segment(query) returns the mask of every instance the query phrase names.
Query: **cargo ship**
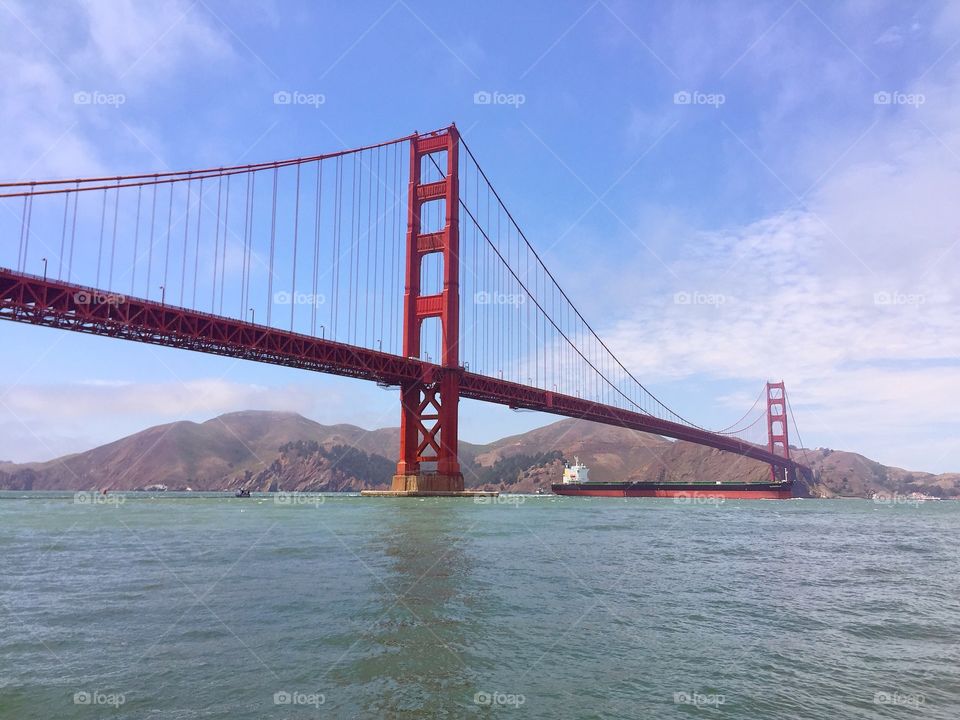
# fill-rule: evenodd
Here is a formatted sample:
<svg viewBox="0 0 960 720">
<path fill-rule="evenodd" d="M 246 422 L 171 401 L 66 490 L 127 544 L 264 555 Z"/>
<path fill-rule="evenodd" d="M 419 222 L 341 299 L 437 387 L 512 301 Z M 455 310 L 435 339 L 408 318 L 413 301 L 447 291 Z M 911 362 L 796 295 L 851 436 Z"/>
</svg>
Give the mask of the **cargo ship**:
<svg viewBox="0 0 960 720">
<path fill-rule="evenodd" d="M 589 469 L 575 457 L 574 464 L 565 466 L 562 482 L 551 484 L 553 494 L 571 496 L 623 497 L 717 498 L 732 499 L 790 499 L 793 495 L 793 481 L 773 482 L 745 482 L 741 483 L 717 482 L 672 482 L 663 480 L 647 481 L 598 482 L 589 480 Z"/>
</svg>

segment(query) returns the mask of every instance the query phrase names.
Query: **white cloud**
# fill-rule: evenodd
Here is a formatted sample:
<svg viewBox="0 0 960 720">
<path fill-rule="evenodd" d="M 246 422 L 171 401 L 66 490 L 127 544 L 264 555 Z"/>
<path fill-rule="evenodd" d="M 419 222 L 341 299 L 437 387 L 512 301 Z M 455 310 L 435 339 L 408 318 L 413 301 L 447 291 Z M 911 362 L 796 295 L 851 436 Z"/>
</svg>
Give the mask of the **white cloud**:
<svg viewBox="0 0 960 720">
<path fill-rule="evenodd" d="M 212 379 L 167 383 L 87 382 L 58 385 L 21 385 L 8 389 L 3 396 L 4 409 L 21 417 L 75 419 L 97 415 L 120 416 L 151 416 L 165 418 L 199 415 L 208 416 L 243 408 L 308 412 L 313 406 L 313 400 L 298 387 L 277 388 Z"/>
<path fill-rule="evenodd" d="M 145 3 L 132 0 L 83 0 L 81 4 L 88 24 L 89 45 L 82 54 L 119 79 L 129 77 L 155 80 L 160 76 L 168 76 L 185 65 L 202 63 L 231 56 L 231 49 L 220 28 L 212 22 L 200 3 L 177 0 L 160 3 Z"/>
<path fill-rule="evenodd" d="M 157 160 L 131 137 L 113 133 L 110 142 L 103 142 L 103 113 L 120 113 L 115 107 L 76 104 L 75 92 L 121 94 L 129 101 L 154 91 L 179 72 L 196 64 L 227 60 L 233 56 L 224 31 L 198 4 L 182 0 L 160 3 L 138 3 L 131 0 L 89 0 L 76 4 L 43 5 L 8 0 L 0 12 L 0 34 L 4 39 L 0 54 L 0 122 L 6 135 L 18 140 L 7 144 L 0 165 L 0 176 L 10 179 L 58 177 L 114 172 L 125 164 L 115 156 L 122 148 L 150 168 Z M 109 151 L 109 161 L 102 156 Z"/>
<path fill-rule="evenodd" d="M 99 380 L 57 384 L 28 384 L 0 387 L 0 425 L 4 430 L 0 446 L 0 460 L 31 461 L 45 459 L 87 449 L 157 424 L 185 419 L 202 421 L 223 413 L 248 409 L 290 411 L 310 415 L 315 408 L 317 397 L 302 386 L 294 385 L 272 387 L 214 379 L 199 379 L 182 382 L 138 383 Z M 338 404 L 335 393 L 331 393 L 334 406 Z"/>
<path fill-rule="evenodd" d="M 895 25 L 889 27 L 874 40 L 874 44 L 892 47 L 899 47 L 903 42 L 903 36 L 901 28 Z"/>
<path fill-rule="evenodd" d="M 677 278 L 635 316 L 619 322 L 610 339 L 626 364 L 650 382 L 697 377 L 742 381 L 784 377 L 808 430 L 833 446 L 857 450 L 890 463 L 921 469 L 960 467 L 960 447 L 943 446 L 947 456 L 929 457 L 929 438 L 952 434 L 960 424 L 960 314 L 957 305 L 957 271 L 960 266 L 960 205 L 955 201 L 960 182 L 960 137 L 952 120 L 960 109 L 956 82 L 908 89 L 925 93 L 930 107 L 881 108 L 878 123 L 850 156 L 799 205 L 744 226 L 717 232 L 691 232 L 677 244 L 687 250 L 670 264 Z M 722 295 L 723 304 L 675 304 L 676 292 Z M 817 164 L 827 168 L 849 145 L 850 140 L 822 147 Z"/>
<path fill-rule="evenodd" d="M 323 424 L 351 423 L 370 429 L 395 426 L 399 421 L 399 399 L 395 390 L 386 391 L 363 381 L 310 374 L 298 381 L 271 385 L 217 378 L 144 382 L 97 379 L 51 384 L 22 383 L 0 387 L 0 459 L 21 462 L 38 461 L 89 449 L 156 425 L 182 420 L 202 422 L 221 414 L 245 410 L 296 412 Z M 275 368 L 263 367 L 265 379 L 276 372 Z"/>
</svg>

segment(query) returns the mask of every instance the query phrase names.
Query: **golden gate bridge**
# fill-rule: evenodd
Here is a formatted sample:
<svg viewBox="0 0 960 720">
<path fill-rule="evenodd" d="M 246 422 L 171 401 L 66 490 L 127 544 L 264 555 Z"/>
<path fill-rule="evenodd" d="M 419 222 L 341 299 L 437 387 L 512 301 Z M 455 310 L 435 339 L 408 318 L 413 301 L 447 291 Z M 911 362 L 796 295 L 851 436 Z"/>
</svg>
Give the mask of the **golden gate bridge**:
<svg viewBox="0 0 960 720">
<path fill-rule="evenodd" d="M 436 131 L 332 153 L 271 162 L 185 171 L 0 183 L 0 231 L 5 239 L 0 260 L 0 318 L 363 379 L 399 389 L 401 401 L 400 451 L 392 491 L 404 493 L 457 493 L 465 488 L 457 453 L 459 399 L 466 398 L 624 427 L 703 445 L 769 464 L 773 480 L 794 480 L 807 469 L 790 458 L 788 400 L 783 382 L 768 383 L 750 412 L 729 428 L 711 431 L 680 416 L 651 393 L 609 349 L 544 264 L 454 125 Z"/>
</svg>

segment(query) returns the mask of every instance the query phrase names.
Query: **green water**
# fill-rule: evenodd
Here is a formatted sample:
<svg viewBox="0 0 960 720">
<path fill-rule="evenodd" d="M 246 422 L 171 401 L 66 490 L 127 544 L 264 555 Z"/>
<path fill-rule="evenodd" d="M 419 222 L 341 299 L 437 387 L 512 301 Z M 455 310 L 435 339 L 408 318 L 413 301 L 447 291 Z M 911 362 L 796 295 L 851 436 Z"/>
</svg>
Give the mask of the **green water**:
<svg viewBox="0 0 960 720">
<path fill-rule="evenodd" d="M 637 718 L 960 718 L 960 502 L 879 505 L 869 501 L 730 501 L 717 505 L 681 505 L 670 500 L 526 497 L 482 504 L 466 499 L 293 498 L 280 505 L 270 498 L 138 496 L 102 503 L 89 496 L 1 493 L 0 498 L 0 718 L 428 718 L 432 717 Z"/>
</svg>

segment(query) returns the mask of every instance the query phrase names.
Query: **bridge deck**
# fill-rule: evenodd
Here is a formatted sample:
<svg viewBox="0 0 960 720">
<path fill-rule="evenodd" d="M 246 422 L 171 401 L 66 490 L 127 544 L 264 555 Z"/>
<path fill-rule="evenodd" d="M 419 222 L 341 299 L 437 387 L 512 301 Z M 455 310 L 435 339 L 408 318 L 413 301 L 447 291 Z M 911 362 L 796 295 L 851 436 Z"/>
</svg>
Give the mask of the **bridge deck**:
<svg viewBox="0 0 960 720">
<path fill-rule="evenodd" d="M 0 319 L 22 322 L 304 369 L 395 385 L 418 380 L 432 381 L 448 370 L 435 364 L 229 318 L 25 274 L 0 267 Z M 800 468 L 797 463 L 751 443 L 644 414 L 457 369 L 461 374 L 460 393 L 462 397 L 617 426 L 700 444 L 787 469 Z"/>
</svg>

